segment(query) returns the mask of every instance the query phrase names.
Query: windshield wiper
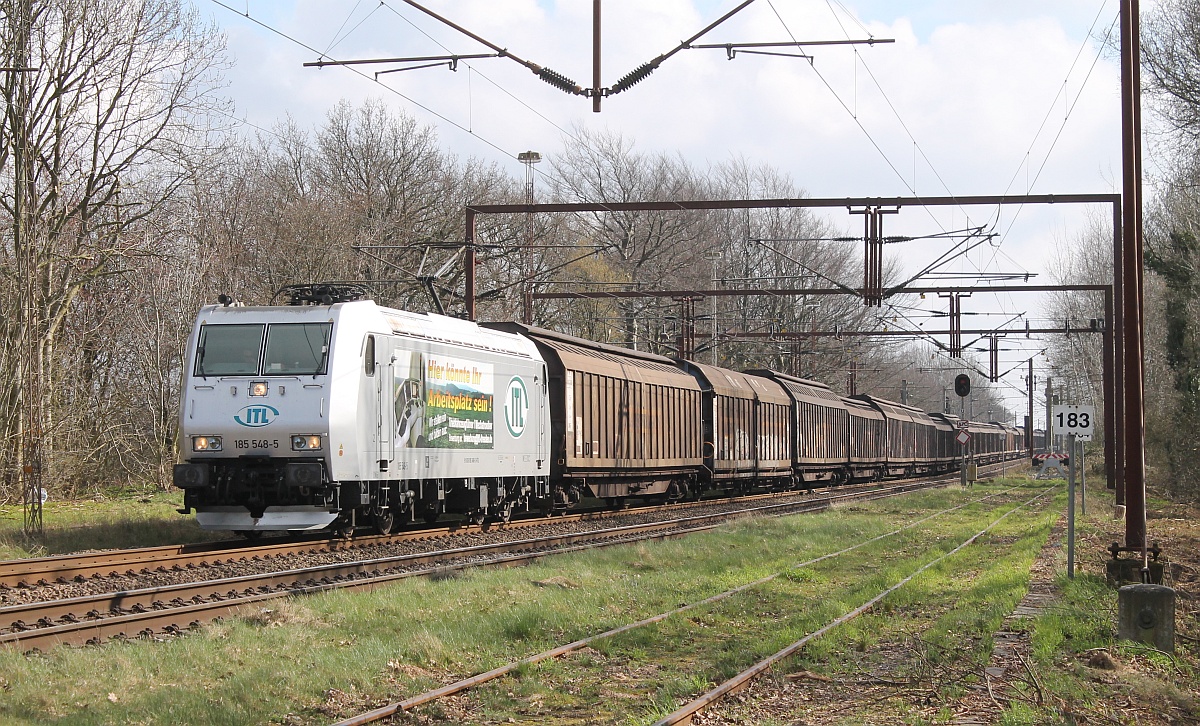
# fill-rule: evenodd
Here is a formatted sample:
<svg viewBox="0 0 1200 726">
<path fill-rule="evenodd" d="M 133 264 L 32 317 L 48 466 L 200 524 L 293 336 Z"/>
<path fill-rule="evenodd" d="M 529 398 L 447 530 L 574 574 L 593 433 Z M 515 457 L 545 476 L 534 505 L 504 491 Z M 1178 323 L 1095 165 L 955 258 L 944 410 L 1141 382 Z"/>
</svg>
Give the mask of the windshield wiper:
<svg viewBox="0 0 1200 726">
<path fill-rule="evenodd" d="M 313 379 L 315 380 L 318 375 L 325 369 L 328 353 L 329 346 L 327 344 L 322 346 L 322 350 L 321 357 L 313 373 Z"/>
</svg>

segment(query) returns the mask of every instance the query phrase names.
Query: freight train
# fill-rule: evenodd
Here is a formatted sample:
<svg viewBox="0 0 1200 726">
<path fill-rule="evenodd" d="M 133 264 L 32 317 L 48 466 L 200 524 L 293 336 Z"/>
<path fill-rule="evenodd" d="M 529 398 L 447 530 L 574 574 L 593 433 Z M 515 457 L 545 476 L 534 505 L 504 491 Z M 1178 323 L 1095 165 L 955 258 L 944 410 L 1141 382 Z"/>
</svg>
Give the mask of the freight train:
<svg viewBox="0 0 1200 726">
<path fill-rule="evenodd" d="M 242 306 L 227 299 L 201 309 L 189 341 L 179 420 L 179 459 L 172 482 L 184 491 L 183 514 L 194 511 L 200 527 L 254 535 L 267 531 L 341 530 L 365 523 L 386 534 L 402 521 L 434 521 L 444 513 L 506 521 L 515 511 L 551 511 L 572 506 L 588 495 L 618 506 L 629 500 L 680 500 L 714 492 L 782 490 L 948 471 L 962 464 L 963 448 L 954 438 L 967 430 L 977 463 L 1024 457 L 1020 432 L 1005 424 L 969 422 L 869 396 L 842 397 L 821 383 L 767 370 L 738 371 L 611 346 L 517 323 L 476 323 L 433 314 L 419 314 L 377 306 L 357 290 L 334 286 L 295 286 L 286 305 Z"/>
</svg>

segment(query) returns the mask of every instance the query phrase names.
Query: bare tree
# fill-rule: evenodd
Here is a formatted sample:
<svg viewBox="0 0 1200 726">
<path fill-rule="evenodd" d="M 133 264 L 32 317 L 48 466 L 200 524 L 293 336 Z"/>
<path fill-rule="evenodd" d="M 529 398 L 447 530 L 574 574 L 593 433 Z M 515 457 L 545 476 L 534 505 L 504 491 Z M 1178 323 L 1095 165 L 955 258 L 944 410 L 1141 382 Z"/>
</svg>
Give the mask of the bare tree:
<svg viewBox="0 0 1200 726">
<path fill-rule="evenodd" d="M 1200 22 L 1200 3 L 1195 0 L 1161 0 L 1142 22 L 1142 64 L 1144 84 L 1156 103 L 1155 108 L 1161 117 L 1169 123 L 1176 141 L 1185 141 L 1192 150 L 1200 140 Z"/>
<path fill-rule="evenodd" d="M 464 207 L 471 202 L 516 201 L 514 181 L 495 166 L 471 159 L 463 162 L 439 148 L 434 130 L 401 113 L 390 111 L 377 100 L 358 105 L 336 104 L 320 127 L 308 132 L 289 120 L 277 125 L 272 132 L 242 143 L 233 153 L 229 171 L 219 180 L 225 192 L 213 200 L 212 215 L 222 221 L 209 243 L 236 264 L 220 283 L 239 298 L 266 303 L 281 286 L 331 280 L 354 280 L 366 284 L 379 302 L 409 309 L 432 310 L 435 306 L 417 275 L 438 268 L 464 244 Z M 451 312 L 461 301 L 461 265 L 452 265 L 436 288 Z M 487 256 L 481 272 L 481 286 L 491 285 L 504 266 L 501 259 L 509 250 L 501 250 Z M 514 239 L 503 223 L 495 222 L 480 231 L 491 242 L 502 243 Z"/>
<path fill-rule="evenodd" d="M 804 208 L 723 210 L 713 214 L 711 255 L 720 255 L 716 285 L 735 289 L 782 288 L 830 288 L 837 283 L 853 285 L 854 278 L 862 273 L 853 245 L 832 241 L 832 228 Z M 862 327 L 867 315 L 861 299 L 851 296 L 813 295 L 809 296 L 733 298 L 718 316 L 718 341 L 724 362 L 733 367 L 765 366 L 819 380 L 840 388 L 849 360 L 858 354 L 857 346 L 829 338 L 797 339 L 793 336 L 836 328 L 848 331 Z M 799 198 L 806 195 L 793 180 L 769 165 L 752 165 L 744 159 L 732 159 L 716 166 L 709 175 L 710 195 L 719 198 L 762 199 L 771 198 Z M 776 333 L 780 338 L 760 343 L 743 342 L 735 346 L 720 343 L 721 322 L 726 322 L 728 333 Z"/>
<path fill-rule="evenodd" d="M 1047 360 L 1064 403 L 1089 404 L 1102 408 L 1104 401 L 1102 382 L 1103 336 L 1097 333 L 1048 336 Z M 1060 245 L 1050 274 L 1055 285 L 1098 285 L 1111 283 L 1113 254 L 1111 222 L 1093 215 L 1087 225 L 1070 243 Z M 1101 321 L 1105 316 L 1103 293 L 1098 292 L 1056 292 L 1049 296 L 1043 312 L 1058 327 L 1089 327 L 1091 320 Z"/>
<path fill-rule="evenodd" d="M 586 274 L 585 282 L 660 289 L 691 266 L 695 250 L 702 249 L 706 213 L 691 211 L 650 212 L 609 211 L 579 215 L 574 220 L 574 235 L 604 250 L 586 266 L 574 267 L 574 274 Z M 619 135 L 576 128 L 573 141 L 552 162 L 555 200 L 565 202 L 594 202 L 667 201 L 705 198 L 707 191 L 702 179 L 682 158 L 665 154 L 646 155 L 635 151 L 631 141 Z M 602 341 L 614 338 L 634 345 L 655 347 L 662 332 L 644 329 L 647 302 L 634 299 L 616 305 L 618 319 L 608 320 L 592 315 L 591 322 L 601 322 L 603 330 L 593 330 Z"/>
<path fill-rule="evenodd" d="M 0 250 L 0 276 L 5 287 L 0 317 L 10 321 L 2 330 L 9 353 L 0 363 L 0 465 L 13 472 L 24 419 L 20 412 L 33 407 L 51 449 L 55 430 L 54 392 L 61 391 L 58 340 L 79 303 L 80 292 L 93 281 L 123 272 L 143 240 L 126 233 L 152 217 L 188 177 L 183 158 L 203 153 L 209 144 L 209 115 L 223 104 L 215 92 L 224 63 L 222 37 L 179 0 L 17 0 L 4 4 L 4 66 L 31 70 L 6 73 L 0 92 L 6 111 L 0 139 L 0 202 L 4 243 Z M 31 400 L 25 392 L 37 390 L 43 395 Z M 0 496 L 13 495 L 9 487 Z"/>
</svg>

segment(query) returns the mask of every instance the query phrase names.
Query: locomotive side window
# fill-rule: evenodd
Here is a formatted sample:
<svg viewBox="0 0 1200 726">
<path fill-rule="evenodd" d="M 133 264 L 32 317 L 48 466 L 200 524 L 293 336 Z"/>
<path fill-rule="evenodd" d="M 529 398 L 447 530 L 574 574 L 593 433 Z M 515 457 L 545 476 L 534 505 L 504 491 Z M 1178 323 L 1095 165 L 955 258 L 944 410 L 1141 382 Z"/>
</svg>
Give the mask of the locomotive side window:
<svg viewBox="0 0 1200 726">
<path fill-rule="evenodd" d="M 366 346 L 364 354 L 364 369 L 365 375 L 369 377 L 374 376 L 376 363 L 375 362 L 376 353 L 375 344 L 375 335 L 367 336 Z"/>
<path fill-rule="evenodd" d="M 326 372 L 331 331 L 331 323 L 279 323 L 268 326 L 263 373 L 267 375 L 318 375 Z"/>
<path fill-rule="evenodd" d="M 202 326 L 197 350 L 194 375 L 198 376 L 221 375 L 258 375 L 263 339 L 264 324 L 210 324 Z"/>
</svg>

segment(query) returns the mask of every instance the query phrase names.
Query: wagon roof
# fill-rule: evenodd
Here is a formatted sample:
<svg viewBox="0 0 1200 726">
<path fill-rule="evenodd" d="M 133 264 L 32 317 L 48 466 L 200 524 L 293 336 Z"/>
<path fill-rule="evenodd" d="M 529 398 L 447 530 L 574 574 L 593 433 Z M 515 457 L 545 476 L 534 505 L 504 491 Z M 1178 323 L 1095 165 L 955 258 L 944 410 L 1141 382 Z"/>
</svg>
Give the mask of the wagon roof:
<svg viewBox="0 0 1200 726">
<path fill-rule="evenodd" d="M 773 381 L 755 376 L 719 367 L 682 359 L 679 364 L 696 370 L 707 382 L 718 395 L 746 399 L 757 399 L 767 403 L 790 405 L 791 399 L 781 387 Z"/>
<path fill-rule="evenodd" d="M 815 381 L 800 378 L 768 369 L 754 369 L 745 371 L 747 374 L 773 380 L 783 387 L 795 401 L 811 403 L 830 408 L 844 409 L 845 405 L 843 401 L 828 385 Z"/>
<path fill-rule="evenodd" d="M 943 413 L 929 413 L 929 415 L 935 427 L 940 430 L 944 431 L 957 429 L 957 417 L 950 417 Z"/>
<path fill-rule="evenodd" d="M 678 368 L 672 359 L 665 357 L 596 342 L 515 322 L 483 323 L 489 328 L 523 335 L 552 351 L 567 369 L 621 378 L 633 378 L 644 382 L 699 391 L 700 387 L 693 376 Z"/>
<path fill-rule="evenodd" d="M 929 414 L 918 408 L 865 394 L 859 394 L 852 398 L 866 402 L 881 411 L 887 418 L 903 421 L 911 421 L 928 425 L 934 424 Z"/>
<path fill-rule="evenodd" d="M 885 417 L 883 413 L 865 401 L 859 400 L 855 398 L 841 398 L 842 403 L 852 416 L 880 420 L 884 420 Z"/>
</svg>

